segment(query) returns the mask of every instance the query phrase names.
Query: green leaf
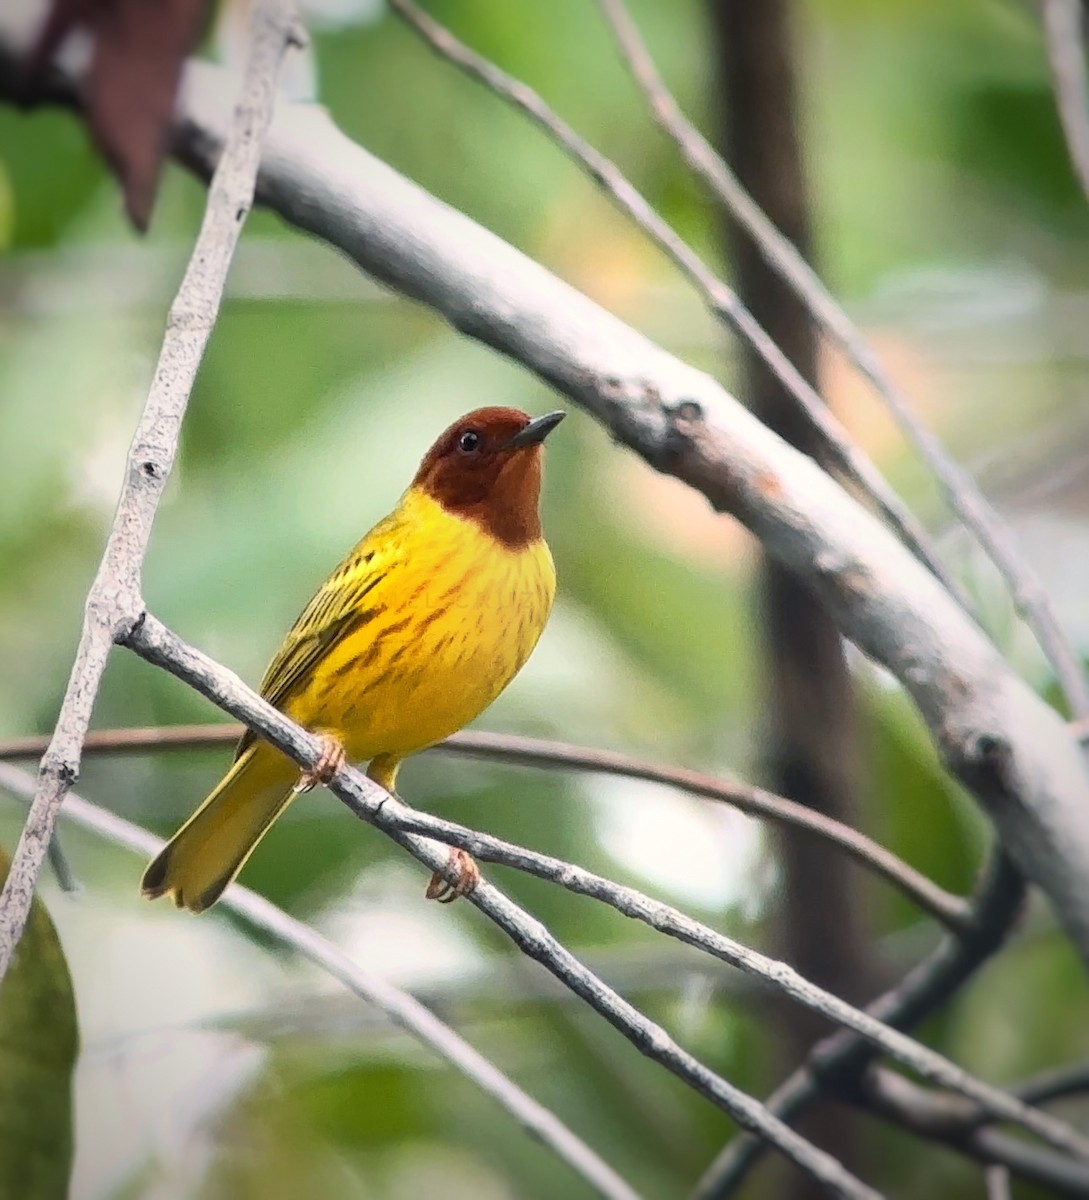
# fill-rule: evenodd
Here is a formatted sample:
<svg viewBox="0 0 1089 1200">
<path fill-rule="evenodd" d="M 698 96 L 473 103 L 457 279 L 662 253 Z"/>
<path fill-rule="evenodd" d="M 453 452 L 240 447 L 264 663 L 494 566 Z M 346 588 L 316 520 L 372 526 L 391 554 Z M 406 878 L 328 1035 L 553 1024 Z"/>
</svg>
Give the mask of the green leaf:
<svg viewBox="0 0 1089 1200">
<path fill-rule="evenodd" d="M 35 900 L 26 929 L 0 991 L 0 1195 L 29 1200 L 62 1200 L 67 1196 L 73 1151 L 72 1076 L 78 1050 L 78 1033 L 74 994 L 68 966 L 51 920 L 42 902 Z M 6 880 L 10 859 L 0 847 L 0 881 Z"/>
</svg>

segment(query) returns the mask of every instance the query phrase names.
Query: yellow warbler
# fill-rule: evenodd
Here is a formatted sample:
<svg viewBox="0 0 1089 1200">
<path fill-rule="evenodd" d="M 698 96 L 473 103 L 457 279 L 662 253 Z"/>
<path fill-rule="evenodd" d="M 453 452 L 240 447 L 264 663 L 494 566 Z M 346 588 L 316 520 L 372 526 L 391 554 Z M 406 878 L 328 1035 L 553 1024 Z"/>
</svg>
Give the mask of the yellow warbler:
<svg viewBox="0 0 1089 1200">
<path fill-rule="evenodd" d="M 369 760 L 368 776 L 392 792 L 401 760 L 451 734 L 478 716 L 501 692 L 529 657 L 549 617 L 555 591 L 555 569 L 538 518 L 543 440 L 565 415 L 558 411 L 535 419 L 510 408 L 483 408 L 450 425 L 426 454 L 412 483 L 393 512 L 371 530 L 323 584 L 292 627 L 265 674 L 260 694 L 297 723 L 323 735 L 326 748 L 316 769 L 302 775 L 287 757 L 249 732 L 242 737 L 229 773 L 145 870 L 141 890 L 149 899 L 170 893 L 178 906 L 199 912 L 214 904 L 296 792 L 329 780 L 345 760 Z M 472 889 L 480 877 L 474 861 L 462 851 L 452 850 L 453 889 L 436 872 L 427 896 L 447 900 Z"/>
</svg>

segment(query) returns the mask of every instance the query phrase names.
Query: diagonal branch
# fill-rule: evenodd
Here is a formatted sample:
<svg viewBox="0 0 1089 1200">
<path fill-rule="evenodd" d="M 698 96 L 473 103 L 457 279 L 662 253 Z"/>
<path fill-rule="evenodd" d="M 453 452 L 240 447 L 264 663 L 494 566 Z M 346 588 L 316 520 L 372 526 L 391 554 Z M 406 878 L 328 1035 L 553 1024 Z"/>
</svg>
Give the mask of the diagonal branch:
<svg viewBox="0 0 1089 1200">
<path fill-rule="evenodd" d="M 359 817 L 378 828 L 434 870 L 446 871 L 447 862 L 430 838 L 461 847 L 486 860 L 504 862 L 611 905 L 620 912 L 755 975 L 794 1000 L 853 1031 L 932 1082 L 975 1099 L 994 1116 L 1022 1125 L 1053 1145 L 1089 1159 L 1089 1140 L 1058 1120 L 981 1081 L 943 1057 L 802 978 L 786 964 L 773 961 L 694 920 L 670 906 L 570 864 L 409 808 L 350 766 L 334 777 L 329 789 Z M 147 661 L 165 669 L 247 724 L 304 767 L 313 766 L 318 742 L 249 689 L 235 675 L 187 644 L 147 613 L 124 643 Z M 619 1028 L 647 1020 L 616 997 L 601 1007 L 601 982 L 588 983 L 581 963 L 571 975 L 573 959 L 536 921 L 527 927 L 525 915 L 490 886 L 472 893 L 471 901 L 495 921 L 527 953 L 553 970 L 562 969 L 564 980 Z M 681 1052 L 673 1043 L 665 1063 L 748 1126 L 752 1100 L 739 1092 L 733 1095 L 706 1081 L 706 1069 L 691 1061 L 682 1075 L 672 1054 Z M 759 1132 L 795 1161 L 798 1147 L 783 1139 L 781 1129 L 764 1127 Z M 648 1044 L 643 1030 L 637 1044 L 654 1058 L 660 1039 L 656 1033 Z"/>
<path fill-rule="evenodd" d="M 1085 196 L 1089 200 L 1089 76 L 1086 65 L 1085 43 L 1086 31 L 1084 10 L 1081 0 L 1041 0 L 1042 17 L 1048 58 L 1057 107 L 1072 167 Z"/>
<path fill-rule="evenodd" d="M 1073 1160 L 989 1128 L 974 1128 L 964 1123 L 962 1105 L 950 1102 L 950 1097 L 928 1091 L 902 1076 L 883 1068 L 875 1068 L 864 1073 L 854 1097 L 847 1095 L 868 1112 L 874 1113 L 928 1141 L 937 1142 L 980 1162 L 998 1165 L 999 1169 L 1050 1189 L 1054 1195 L 1077 1197 L 1089 1196 L 1089 1164 Z"/>
<path fill-rule="evenodd" d="M 1028 1103 L 1035 1105 L 1072 1096 L 1089 1093 L 1089 1062 L 1084 1061 L 1079 1063 L 1050 1070 L 1023 1081 L 1011 1089 Z"/>
<path fill-rule="evenodd" d="M 973 903 L 974 929 L 971 937 L 947 938 L 894 986 L 867 1007 L 869 1014 L 898 1029 L 908 1030 L 945 1005 L 1003 944 L 1023 907 L 1026 893 L 1024 880 L 1003 853 L 996 853 L 984 871 Z M 818 1044 L 803 1066 L 786 1079 L 767 1101 L 768 1107 L 785 1120 L 793 1120 L 828 1089 L 847 1088 L 873 1058 L 873 1047 L 858 1035 L 837 1033 Z M 693 1200 L 719 1200 L 733 1193 L 762 1155 L 763 1146 L 745 1134 L 735 1137 L 708 1167 L 693 1193 Z"/>
<path fill-rule="evenodd" d="M 913 697 L 948 767 L 979 802 L 1022 871 L 1043 890 L 1084 959 L 1089 960 L 1089 781 L 1081 752 L 1063 721 L 1026 686 L 934 578 L 872 517 L 815 465 L 764 428 L 714 380 L 670 355 L 461 213 L 439 202 L 344 136 L 318 105 L 280 105 L 265 146 L 257 197 L 291 223 L 341 249 L 372 276 L 432 307 L 456 328 L 511 357 L 570 397 L 655 468 L 679 478 L 744 523 L 772 554 L 819 594 L 844 635 L 892 673 Z M 232 75 L 206 64 L 190 63 L 179 108 L 174 152 L 188 166 L 206 178 L 219 159 L 229 123 Z M 0 4 L 0 92 L 10 88 L 20 45 L 18 24 Z M 71 101 L 73 86 L 62 77 L 54 81 L 53 102 Z"/>
<path fill-rule="evenodd" d="M 597 0 L 625 61 L 660 127 L 674 140 L 685 162 L 706 184 L 762 253 L 770 266 L 796 291 L 820 326 L 871 385 L 941 485 L 952 510 L 974 534 L 1009 586 L 1016 606 L 1040 642 L 1075 716 L 1089 716 L 1089 689 L 1077 653 L 1055 615 L 1045 588 L 1018 552 L 1011 533 L 967 472 L 951 459 L 939 441 L 916 416 L 908 398 L 896 387 L 856 326 L 794 244 L 784 236 L 745 189 L 728 164 L 684 114 L 666 85 L 622 0 Z M 1067 134 L 1073 157 L 1076 144 L 1084 153 L 1084 185 L 1089 195 L 1089 110 L 1086 106 L 1085 64 L 1077 38 L 1058 43 L 1059 27 L 1068 24 L 1080 0 L 1045 0 L 1044 12 L 1061 111 L 1074 113 L 1075 93 L 1080 115 L 1074 122 L 1075 135 Z"/>
<path fill-rule="evenodd" d="M 126 478 L 99 570 L 86 600 L 83 629 L 55 732 L 41 764 L 38 788 L 22 832 L 0 900 L 0 976 L 2 980 L 27 919 L 36 879 L 52 838 L 57 814 L 67 792 L 78 776 L 82 745 L 110 649 L 141 618 L 141 570 L 157 509 L 173 465 L 183 416 L 200 361 L 214 326 L 233 251 L 252 203 L 263 138 L 274 108 L 280 64 L 287 47 L 298 35 L 284 0 L 262 0 L 254 6 L 250 53 L 236 113 L 210 188 L 204 218 L 187 270 L 171 307 L 158 364 L 130 450 Z"/>
<path fill-rule="evenodd" d="M 693 795 L 724 802 L 751 816 L 775 821 L 812 833 L 849 854 L 855 861 L 885 879 L 951 931 L 969 933 L 973 926 L 967 901 L 947 891 L 872 839 L 843 823 L 783 797 L 737 781 L 720 779 L 692 770 L 653 763 L 621 753 L 517 735 L 464 730 L 430 751 L 541 767 L 562 766 L 572 770 L 633 778 L 674 787 Z M 242 732 L 241 726 L 218 724 L 115 729 L 88 732 L 83 753 L 142 753 L 162 749 L 188 749 L 235 743 Z M 0 741 L 0 760 L 39 756 L 47 746 L 43 738 L 31 736 Z"/>
<path fill-rule="evenodd" d="M 1010 1170 L 1006 1166 L 992 1160 L 984 1167 L 984 1183 L 988 1200 L 1011 1200 L 1010 1181 Z"/>
<path fill-rule="evenodd" d="M 579 136 L 536 92 L 463 44 L 411 0 L 390 0 L 391 7 L 442 57 L 530 116 L 589 175 L 690 280 L 707 304 L 712 314 L 746 340 L 801 408 L 819 436 L 830 461 L 868 496 L 905 542 L 967 609 L 968 602 L 929 544 L 926 530 L 888 485 L 864 451 L 855 445 L 821 398 L 727 284 L 716 275 L 631 184 L 614 163 Z"/>
<path fill-rule="evenodd" d="M 761 1104 L 709 1069 L 681 1047 L 666 1032 L 603 983 L 551 935 L 545 926 L 484 880 L 467 899 L 498 926 L 529 957 L 536 960 L 598 1012 L 641 1051 L 734 1118 L 738 1124 L 764 1138 L 834 1195 L 873 1200 L 877 1194 L 854 1178 L 841 1165 L 777 1119 L 769 1117 Z M 125 644 L 145 660 L 170 672 L 251 728 L 305 768 L 313 768 L 322 749 L 318 738 L 297 726 L 241 682 L 237 676 L 182 641 L 148 613 L 126 635 Z M 397 842 L 431 871 L 449 872 L 448 850 L 429 838 L 404 830 L 416 813 L 352 767 L 344 767 L 329 784 L 330 790 L 356 813 Z M 1012 1118 L 1025 1107 L 1005 1096 L 994 1109 Z M 457 827 L 433 818 L 428 832 L 442 834 Z M 1061 1142 L 1068 1139 L 1059 1122 L 1053 1125 Z M 980 1100 L 988 1089 L 981 1085 L 970 1089 Z M 1041 1114 L 1030 1115 L 1027 1123 L 1038 1126 Z"/>
<path fill-rule="evenodd" d="M 538 1103 L 415 998 L 357 965 L 339 948 L 305 924 L 286 914 L 266 899 L 239 884 L 231 884 L 220 902 L 281 946 L 304 957 L 341 982 L 357 996 L 376 1006 L 393 1022 L 433 1050 L 495 1100 L 524 1129 L 564 1161 L 601 1196 L 616 1200 L 639 1200 L 637 1193 L 605 1162 L 552 1112 Z M 62 812 L 75 823 L 138 854 L 153 856 L 162 848 L 162 841 L 143 829 L 71 793 Z M 0 762 L 0 788 L 29 799 L 35 792 L 33 777 Z"/>
</svg>

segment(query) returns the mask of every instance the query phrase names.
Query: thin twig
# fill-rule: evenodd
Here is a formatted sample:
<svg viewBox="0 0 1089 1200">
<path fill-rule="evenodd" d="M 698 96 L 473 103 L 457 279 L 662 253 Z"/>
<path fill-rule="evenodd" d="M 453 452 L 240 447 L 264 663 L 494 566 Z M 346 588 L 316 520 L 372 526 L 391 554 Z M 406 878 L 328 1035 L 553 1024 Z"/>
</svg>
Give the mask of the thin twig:
<svg viewBox="0 0 1089 1200">
<path fill-rule="evenodd" d="M 302 956 L 344 984 L 352 993 L 376 1006 L 394 1023 L 433 1050 L 495 1100 L 516 1122 L 564 1161 L 600 1195 L 616 1200 L 638 1200 L 638 1194 L 605 1162 L 553 1113 L 538 1103 L 415 998 L 357 965 L 340 949 L 309 926 L 293 918 L 262 897 L 241 885 L 231 884 L 220 902 L 285 948 Z M 155 856 L 164 843 L 148 831 L 70 792 L 62 811 L 67 818 L 115 844 L 146 856 Z M 34 778 L 9 765 L 0 763 L 0 787 L 28 799 L 34 795 Z"/>
<path fill-rule="evenodd" d="M 59 837 L 55 831 L 49 843 L 47 854 L 49 863 L 60 888 L 68 894 L 75 894 L 81 890 L 80 884 L 62 847 Z"/>
<path fill-rule="evenodd" d="M 1089 1092 L 1089 1062 L 1082 1062 L 1073 1065 L 1056 1068 L 1042 1073 L 1016 1085 L 1010 1089 L 1028 1103 L 1035 1105 Z"/>
<path fill-rule="evenodd" d="M 987 1189 L 987 1200 L 1010 1200 L 1010 1168 L 999 1163 L 991 1163 L 983 1169 L 983 1181 Z"/>
<path fill-rule="evenodd" d="M 1048 1187 L 1059 1194 L 1083 1197 L 1089 1194 L 1089 1164 L 1050 1152 L 994 1130 L 977 1104 L 962 1097 L 929 1090 L 883 1068 L 870 1066 L 853 1086 L 838 1069 L 831 1092 L 871 1113 L 876 1113 L 923 1138 L 941 1142 L 958 1152 L 986 1164 L 992 1164 L 1023 1179 Z M 1008 1089 L 1027 1103 L 1038 1104 L 1089 1090 L 1089 1065 L 1083 1063 L 1071 1068 L 1057 1068 Z M 717 1193 L 726 1196 L 728 1189 Z"/>
<path fill-rule="evenodd" d="M 927 531 L 889 486 L 863 450 L 855 444 L 804 376 L 799 372 L 729 286 L 715 274 L 636 189 L 614 163 L 574 131 L 535 91 L 468 47 L 410 0 L 390 0 L 390 6 L 420 35 L 436 53 L 530 116 L 615 202 L 695 286 L 715 318 L 726 323 L 750 345 L 803 410 L 823 441 L 829 460 L 867 495 L 904 541 L 969 611 L 969 602 L 929 544 Z"/>
<path fill-rule="evenodd" d="M 258 198 L 287 222 L 337 247 L 370 275 L 423 303 L 461 332 L 506 355 L 567 396 L 655 469 L 679 479 L 743 523 L 776 559 L 800 576 L 820 597 L 846 637 L 895 676 L 915 702 L 945 765 L 974 797 L 1020 868 L 1045 894 L 1071 940 L 1089 961 L 1089 834 L 1086 761 L 1063 720 L 1019 678 L 929 571 L 821 469 L 766 429 L 714 379 L 671 355 L 470 218 L 437 200 L 347 137 L 319 105 L 279 104 L 262 163 Z M 179 101 L 172 150 L 183 164 L 206 181 L 221 157 L 238 80 L 232 73 L 203 62 L 190 62 Z M 0 3 L 0 93 L 10 94 L 26 42 L 8 8 Z M 48 102 L 80 106 L 73 76 L 59 71 Z"/>
<path fill-rule="evenodd" d="M 1089 200 L 1089 76 L 1087 72 L 1085 50 L 1085 16 L 1081 0 L 1040 0 L 1047 54 L 1059 116 L 1072 166 L 1084 194 Z"/>
<path fill-rule="evenodd" d="M 1010 1172 L 1007 1166 L 991 1162 L 984 1170 L 984 1177 L 987 1200 L 1011 1200 L 1010 1177 Z"/>
<path fill-rule="evenodd" d="M 1011 531 L 987 501 L 971 476 L 950 457 L 940 442 L 916 416 L 906 395 L 895 385 L 855 325 L 796 247 L 786 238 L 751 197 L 723 158 L 685 116 L 664 82 L 622 0 L 597 0 L 624 58 L 660 126 L 676 143 L 686 163 L 706 184 L 750 237 L 773 269 L 797 292 L 815 319 L 871 385 L 941 485 L 949 505 L 974 535 L 1005 579 L 1018 609 L 1040 642 L 1075 716 L 1089 716 L 1089 688 L 1077 653 L 1056 616 L 1044 586 L 1018 552 Z M 1082 178 L 1089 195 L 1089 110 L 1086 106 L 1085 63 L 1077 36 L 1058 46 L 1051 27 L 1066 29 L 1075 18 L 1079 0 L 1045 0 L 1044 8 L 1056 88 L 1066 124 L 1064 101 L 1074 115 L 1076 140 L 1067 134 L 1073 156 L 1078 145 L 1087 174 Z"/>
<path fill-rule="evenodd" d="M 485 880 L 466 898 L 497 925 L 529 957 L 535 959 L 598 1012 L 639 1049 L 733 1117 L 743 1127 L 760 1135 L 835 1195 L 873 1199 L 876 1194 L 848 1173 L 840 1164 L 778 1120 L 768 1118 L 761 1104 L 716 1074 L 683 1049 L 669 1035 L 602 982 L 552 936 L 542 923 L 524 911 Z M 129 633 L 124 643 L 145 660 L 170 672 L 271 742 L 303 767 L 312 768 L 321 752 L 321 743 L 248 688 L 236 675 L 187 644 L 147 613 Z M 405 831 L 405 824 L 418 822 L 417 814 L 352 767 L 346 765 L 329 784 L 330 790 L 356 813 L 400 845 L 431 871 L 449 872 L 449 849 L 431 838 L 459 828 L 434 818 L 427 837 Z M 1014 1113 L 1004 1098 L 995 1109 Z"/>
<path fill-rule="evenodd" d="M 855 1092 L 845 1094 L 847 1100 L 860 1106 L 864 1112 L 878 1115 L 921 1138 L 944 1145 L 970 1158 L 1049 1189 L 1049 1194 L 1083 1198 L 1089 1195 L 1089 1165 L 992 1129 L 965 1127 L 958 1099 L 922 1088 L 906 1078 L 884 1068 L 872 1068 L 865 1073 Z"/>
<path fill-rule="evenodd" d="M 262 0 L 254 6 L 250 54 L 232 128 L 210 188 L 204 218 L 189 264 L 171 309 L 157 367 L 129 454 L 127 473 L 103 557 L 86 602 L 83 630 L 53 737 L 40 766 L 39 783 L 0 898 L 0 976 L 2 980 L 27 919 L 38 874 L 52 838 L 56 817 L 65 795 L 78 776 L 81 748 L 110 649 L 142 614 L 141 569 L 157 508 L 172 467 L 189 393 L 215 321 L 233 251 L 252 202 L 264 134 L 272 118 L 281 60 L 297 32 L 283 0 Z"/>
<path fill-rule="evenodd" d="M 947 938 L 895 985 L 867 1007 L 869 1014 L 898 1029 L 908 1030 L 945 1005 L 1004 942 L 1023 907 L 1026 891 L 1024 879 L 1003 853 L 997 851 L 984 869 L 973 905 L 975 931 L 970 938 Z M 785 1120 L 793 1121 L 826 1091 L 849 1087 L 873 1056 L 873 1047 L 859 1036 L 840 1032 L 820 1042 L 805 1062 L 778 1087 L 767 1102 L 769 1108 Z M 693 1192 L 693 1200 L 720 1200 L 734 1192 L 763 1155 L 763 1146 L 743 1133 L 728 1143 L 706 1170 Z"/>
<path fill-rule="evenodd" d="M 787 965 L 767 958 L 665 904 L 571 864 L 414 810 L 351 767 L 345 767 L 328 786 L 360 818 L 380 829 L 433 869 L 446 870 L 446 860 L 429 838 L 466 849 L 475 856 L 523 870 L 610 905 L 618 911 L 746 971 L 828 1019 L 862 1035 L 880 1049 L 934 1083 L 977 1100 L 995 1116 L 1021 1125 L 1056 1147 L 1089 1157 L 1089 1141 L 1064 1123 L 979 1080 L 941 1056 L 801 977 Z M 312 767 L 320 747 L 317 738 L 301 730 L 228 671 L 186 643 L 150 614 L 129 633 L 125 644 L 146 660 L 172 673 L 263 736 L 305 768 Z M 476 889 L 471 901 L 500 925 L 527 953 L 549 966 L 586 999 L 600 998 L 600 980 L 590 986 L 581 974 L 570 975 L 571 957 L 536 921 L 527 928 L 525 915 L 496 891 Z M 751 1099 L 740 1094 L 746 1107 L 734 1110 L 740 1099 L 707 1084 L 694 1061 L 699 1073 L 681 1076 L 733 1113 L 747 1113 Z M 783 1141 L 780 1129 L 759 1131 L 793 1159 L 798 1148 Z M 614 999 L 598 1009 L 619 1027 Z M 622 1026 L 630 1031 L 632 1019 L 646 1020 L 627 1005 Z M 676 1064 L 674 1045 L 664 1062 Z"/>
<path fill-rule="evenodd" d="M 896 887 L 950 930 L 964 932 L 971 930 L 970 909 L 967 901 L 946 891 L 897 856 L 849 826 L 788 799 L 737 781 L 720 779 L 695 771 L 648 762 L 622 753 L 523 736 L 467 730 L 454 735 L 431 751 L 543 767 L 560 765 L 572 770 L 635 778 L 674 787 L 691 794 L 726 803 L 751 816 L 778 821 L 823 838 Z M 83 753 L 144 753 L 160 749 L 192 749 L 235 742 L 241 734 L 240 725 L 207 724 L 90 731 L 85 740 Z M 39 756 L 44 747 L 44 739 L 31 736 L 0 741 L 0 760 Z"/>
</svg>

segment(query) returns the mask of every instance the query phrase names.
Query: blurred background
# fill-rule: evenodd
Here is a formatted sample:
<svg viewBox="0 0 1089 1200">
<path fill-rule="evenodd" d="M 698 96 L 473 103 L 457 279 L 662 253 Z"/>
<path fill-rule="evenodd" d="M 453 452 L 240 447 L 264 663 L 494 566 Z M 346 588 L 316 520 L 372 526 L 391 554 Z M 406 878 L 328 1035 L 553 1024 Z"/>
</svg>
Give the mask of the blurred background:
<svg viewBox="0 0 1089 1200">
<path fill-rule="evenodd" d="M 816 253 L 824 275 L 922 414 L 1005 513 L 1080 647 L 1088 642 L 1089 211 L 1074 181 L 1058 124 L 1034 6 L 1014 0 L 802 1 L 794 13 L 799 109 Z M 83 1044 L 76 1077 L 76 1199 L 223 1197 L 575 1197 L 584 1187 L 471 1086 L 324 977 L 279 954 L 219 909 L 199 921 L 137 898 L 141 861 L 69 828 L 63 841 L 84 888 L 68 897 L 48 878 L 42 889 L 73 974 Z M 511 404 L 537 414 L 557 405 L 542 383 L 370 281 L 335 253 L 257 212 L 246 227 L 145 567 L 145 597 L 156 616 L 253 683 L 314 586 L 403 489 L 437 430 L 477 404 Z M 126 226 L 116 187 L 70 114 L 0 112 L 0 738 L 51 730 L 164 321 L 204 206 L 204 187 L 169 166 L 147 238 Z M 531 662 L 478 726 L 565 739 L 764 782 L 768 680 L 754 543 L 740 527 L 620 448 L 576 411 L 550 442 L 543 514 L 561 580 L 556 612 Z M 722 1114 L 654 1065 L 520 955 L 468 906 L 426 904 L 422 870 L 321 791 L 301 799 L 260 846 L 242 879 L 429 1004 L 652 1197 L 681 1196 L 734 1129 Z M 288 81 L 297 95 L 316 94 L 349 135 L 663 344 L 744 394 L 740 355 L 656 250 L 525 120 L 433 56 L 375 0 L 308 0 L 312 45 Z M 430 753 L 406 765 L 400 783 L 409 802 L 631 883 L 765 950 L 783 948 L 783 873 L 773 836 L 737 812 L 648 784 L 468 762 Z M 591 2 L 430 4 L 471 44 L 538 88 L 712 261 L 721 255 L 720 221 L 666 139 L 653 128 Z M 761 1095 L 790 1067 L 779 1052 L 788 1015 L 739 976 L 586 900 L 499 867 L 486 874 L 715 1071 Z M 857 824 L 949 889 L 968 891 L 989 842 L 985 822 L 943 775 L 913 709 L 880 672 L 849 654 L 856 696 Z M 943 1052 L 998 1083 L 1089 1055 L 1085 974 L 1043 907 L 1033 908 L 1014 942 L 924 1033 Z M 1051 677 L 993 574 L 952 527 L 935 487 L 848 366 L 832 355 L 820 359 L 823 394 L 933 531 L 1004 653 L 1044 692 Z M 857 935 L 870 993 L 903 972 L 938 940 L 935 925 L 832 851 L 803 897 L 828 940 Z M 224 749 L 85 761 L 81 793 L 165 835 L 205 796 L 230 757 Z M 722 98 L 707 10 L 694 0 L 633 0 L 631 10 L 683 106 L 707 129 L 719 127 Z M 982 1196 L 979 1168 L 868 1122 L 855 1146 L 857 1170 L 895 1195 Z M 218 713 L 171 677 L 117 651 L 94 713 L 98 728 L 215 720 Z M 224 7 L 204 50 L 237 62 L 243 14 Z M 825 887 L 847 896 L 858 930 L 820 924 Z M 18 801 L 0 798 L 0 843 L 13 849 L 23 816 Z M 770 1172 L 750 1184 L 751 1196 L 784 1195 Z"/>
</svg>

